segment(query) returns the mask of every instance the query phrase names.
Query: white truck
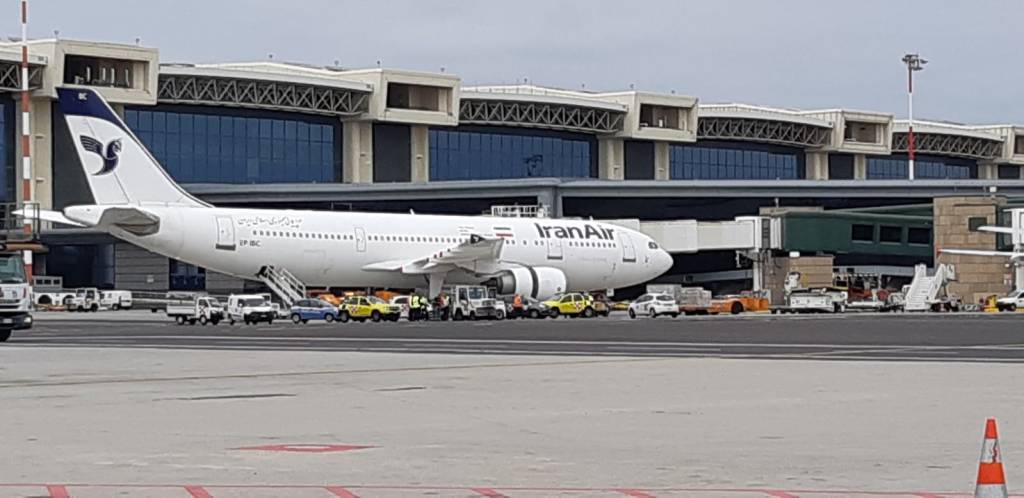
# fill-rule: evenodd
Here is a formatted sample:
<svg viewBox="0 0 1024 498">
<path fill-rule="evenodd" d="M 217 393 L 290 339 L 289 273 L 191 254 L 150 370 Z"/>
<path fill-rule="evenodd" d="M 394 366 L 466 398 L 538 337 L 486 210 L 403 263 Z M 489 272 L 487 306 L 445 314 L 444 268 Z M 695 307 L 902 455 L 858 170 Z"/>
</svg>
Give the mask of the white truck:
<svg viewBox="0 0 1024 498">
<path fill-rule="evenodd" d="M 77 288 L 74 296 L 67 305 L 67 311 L 92 312 L 97 312 L 102 308 L 100 291 L 96 288 Z"/>
<path fill-rule="evenodd" d="M 199 296 L 190 301 L 185 300 L 181 301 L 169 301 L 167 304 L 166 313 L 168 317 L 174 318 L 175 322 L 180 325 L 188 324 L 193 325 L 197 323 L 204 325 L 210 324 L 217 325 L 225 316 L 224 310 L 220 304 L 215 298 L 207 296 Z"/>
<path fill-rule="evenodd" d="M 263 322 L 272 324 L 274 319 L 277 317 L 277 313 L 265 296 L 256 294 L 248 295 L 233 295 L 229 296 L 227 305 L 226 316 L 230 324 L 237 322 L 242 322 L 246 324 L 257 324 Z"/>
<path fill-rule="evenodd" d="M 53 306 L 68 306 L 75 296 L 75 291 L 71 289 L 65 289 L 63 285 L 63 278 L 59 276 L 51 276 L 39 275 L 33 277 L 33 290 L 35 304 L 40 307 Z"/>
<path fill-rule="evenodd" d="M 785 296 L 785 304 L 780 306 L 772 306 L 770 310 L 772 314 L 787 313 L 839 313 L 845 311 L 848 298 L 848 292 L 827 288 L 808 289 L 801 286 L 800 280 L 801 276 L 799 272 L 791 272 L 788 276 L 784 286 Z"/>
<path fill-rule="evenodd" d="M 105 290 L 100 292 L 100 307 L 110 309 L 115 311 L 123 309 L 131 309 L 133 305 L 133 297 L 131 291 L 117 290 Z"/>
<path fill-rule="evenodd" d="M 0 343 L 9 340 L 13 330 L 22 330 L 32 328 L 33 318 L 31 313 L 33 305 L 32 287 L 26 277 L 24 261 L 20 251 L 1 250 L 0 255 Z"/>
<path fill-rule="evenodd" d="M 491 319 L 503 320 L 506 314 L 505 303 L 492 295 L 486 286 L 474 285 L 454 285 L 444 287 L 441 291 L 449 296 L 450 308 L 448 315 L 454 320 L 470 319 L 468 320 Z"/>
</svg>

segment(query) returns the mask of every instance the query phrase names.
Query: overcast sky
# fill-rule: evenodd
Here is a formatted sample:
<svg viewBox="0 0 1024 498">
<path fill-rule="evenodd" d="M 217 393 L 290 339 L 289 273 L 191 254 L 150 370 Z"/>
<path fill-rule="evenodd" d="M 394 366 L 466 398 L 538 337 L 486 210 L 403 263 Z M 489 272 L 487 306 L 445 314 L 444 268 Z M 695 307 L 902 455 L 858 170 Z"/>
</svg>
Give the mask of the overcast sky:
<svg viewBox="0 0 1024 498">
<path fill-rule="evenodd" d="M 350 67 L 384 66 L 435 71 L 442 67 L 462 77 L 464 84 L 509 83 L 527 78 L 535 84 L 599 90 L 636 89 L 679 92 L 699 97 L 704 102 L 732 101 L 804 108 L 849 107 L 906 114 L 904 52 L 917 51 L 931 61 L 916 82 L 915 109 L 918 117 L 975 123 L 1024 122 L 1021 52 L 1020 20 L 1024 18 L 1024 1 L 863 0 L 685 0 L 505 0 L 77 0 L 30 0 L 30 37 L 51 37 L 56 29 L 61 37 L 133 43 L 138 36 L 145 45 L 159 47 L 162 62 L 216 62 L 266 59 L 270 52 L 278 60 Z M 0 0 L 11 15 L 0 15 L 0 33 L 18 34 L 18 0 Z"/>
</svg>

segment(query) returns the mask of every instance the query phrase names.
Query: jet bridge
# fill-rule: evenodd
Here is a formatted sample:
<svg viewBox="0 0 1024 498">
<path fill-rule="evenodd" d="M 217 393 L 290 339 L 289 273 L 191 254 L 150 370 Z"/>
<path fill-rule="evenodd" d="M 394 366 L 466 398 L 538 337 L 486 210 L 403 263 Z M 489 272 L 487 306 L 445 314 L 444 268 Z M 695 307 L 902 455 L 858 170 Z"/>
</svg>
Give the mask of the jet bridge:
<svg viewBox="0 0 1024 498">
<path fill-rule="evenodd" d="M 781 227 L 779 218 L 759 216 L 740 216 L 733 220 L 715 221 L 681 220 L 653 221 L 642 221 L 635 219 L 603 220 L 603 221 L 639 231 L 651 237 L 666 251 L 673 254 L 695 253 L 703 251 L 722 250 L 734 250 L 752 261 L 753 290 L 758 291 L 762 289 L 762 275 L 761 266 L 770 250 L 782 249 Z"/>
</svg>

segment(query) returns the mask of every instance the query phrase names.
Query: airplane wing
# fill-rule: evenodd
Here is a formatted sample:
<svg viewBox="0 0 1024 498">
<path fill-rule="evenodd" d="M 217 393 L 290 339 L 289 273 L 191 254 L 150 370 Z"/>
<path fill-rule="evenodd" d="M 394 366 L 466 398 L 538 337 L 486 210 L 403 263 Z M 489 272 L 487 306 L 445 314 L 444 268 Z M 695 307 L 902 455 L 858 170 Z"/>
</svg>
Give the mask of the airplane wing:
<svg viewBox="0 0 1024 498">
<path fill-rule="evenodd" d="M 1013 227 L 991 226 L 982 226 L 977 228 L 978 231 L 998 233 L 1011 234 L 1013 233 Z"/>
<path fill-rule="evenodd" d="M 159 229 L 160 222 L 159 217 L 153 214 L 134 207 L 112 207 L 104 210 L 98 222 L 97 227 L 101 228 L 114 226 L 136 235 L 150 235 L 156 233 Z"/>
<path fill-rule="evenodd" d="M 84 216 L 74 219 L 58 211 L 46 210 L 31 206 L 13 213 L 19 216 L 38 217 L 40 220 L 83 228 L 93 227 L 102 229 L 110 227 L 116 227 L 137 235 L 148 235 L 158 232 L 160 220 L 156 215 L 134 207 L 109 207 L 101 209 L 98 220 L 92 215 L 94 206 L 85 207 L 90 216 Z"/>
<path fill-rule="evenodd" d="M 87 225 L 67 218 L 63 213 L 56 211 L 40 209 L 36 206 L 29 206 L 24 209 L 14 211 L 14 215 L 19 216 L 23 216 L 31 218 L 38 218 L 43 221 L 68 225 L 76 227 L 86 227 Z"/>
<path fill-rule="evenodd" d="M 940 249 L 939 252 L 951 254 L 983 256 L 989 256 L 1006 257 L 1012 259 L 1017 259 L 1024 258 L 1024 253 L 1018 252 L 995 251 L 979 250 L 955 249 Z"/>
<path fill-rule="evenodd" d="M 418 274 L 443 273 L 456 268 L 464 269 L 476 272 L 496 265 L 499 261 L 504 242 L 502 237 L 490 237 L 472 234 L 468 240 L 428 255 L 416 259 L 384 261 L 365 265 L 362 269 L 370 271 L 399 271 L 406 274 Z"/>
</svg>

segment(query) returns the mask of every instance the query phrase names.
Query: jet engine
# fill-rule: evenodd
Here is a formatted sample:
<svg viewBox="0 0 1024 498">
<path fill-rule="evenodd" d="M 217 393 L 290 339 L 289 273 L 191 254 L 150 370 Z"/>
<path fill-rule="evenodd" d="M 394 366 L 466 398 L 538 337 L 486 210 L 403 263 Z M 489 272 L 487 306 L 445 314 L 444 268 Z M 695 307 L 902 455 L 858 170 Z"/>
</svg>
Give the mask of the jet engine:
<svg viewBox="0 0 1024 498">
<path fill-rule="evenodd" d="M 505 295 L 518 294 L 539 299 L 545 299 L 562 292 L 566 292 L 567 282 L 565 274 L 559 269 L 547 267 L 520 267 L 503 272 L 496 277 L 495 284 L 499 294 Z"/>
</svg>

